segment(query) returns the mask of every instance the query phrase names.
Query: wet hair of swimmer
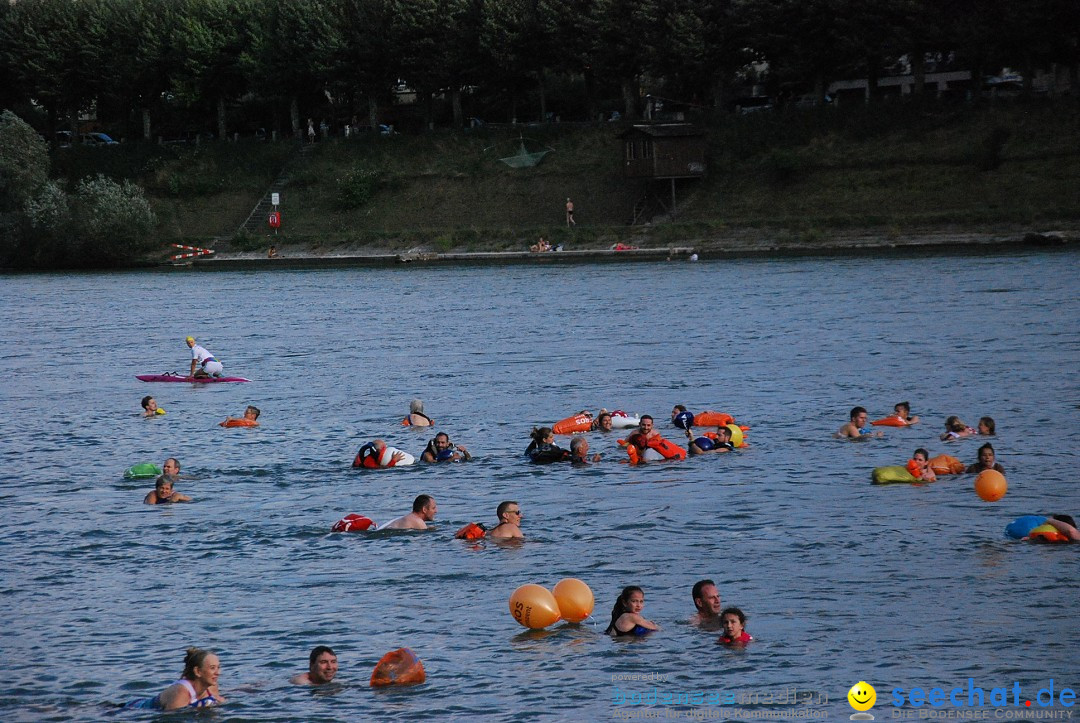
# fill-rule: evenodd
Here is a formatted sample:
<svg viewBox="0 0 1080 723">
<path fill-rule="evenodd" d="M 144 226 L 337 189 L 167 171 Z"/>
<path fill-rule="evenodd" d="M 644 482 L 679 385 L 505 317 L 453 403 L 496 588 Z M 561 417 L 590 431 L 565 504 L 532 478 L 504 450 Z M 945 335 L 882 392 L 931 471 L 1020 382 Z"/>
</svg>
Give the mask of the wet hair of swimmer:
<svg viewBox="0 0 1080 723">
<path fill-rule="evenodd" d="M 249 412 L 253 413 L 253 419 L 257 419 L 261 413 L 261 410 L 254 406 L 250 405 L 245 409 L 245 414 Z"/>
<path fill-rule="evenodd" d="M 162 474 L 157 477 L 155 481 L 155 491 L 159 491 L 167 484 L 174 485 L 176 478 L 173 476 L 166 474 Z"/>
<path fill-rule="evenodd" d="M 336 657 L 336 653 L 328 646 L 320 645 L 313 648 L 309 656 L 309 666 L 313 666 L 318 658 L 324 653 L 328 653 Z"/>
<path fill-rule="evenodd" d="M 741 625 L 745 626 L 746 616 L 741 609 L 734 607 L 730 607 L 723 609 L 720 615 L 721 619 L 728 614 L 732 614 L 737 616 Z"/>
<path fill-rule="evenodd" d="M 913 452 L 913 457 L 918 456 L 916 455 L 922 454 L 924 459 L 929 460 L 929 455 L 928 451 L 924 448 L 918 448 Z"/>
<path fill-rule="evenodd" d="M 906 401 L 898 403 L 894 406 L 894 411 L 900 414 L 906 418 L 910 415 L 910 403 Z"/>
<path fill-rule="evenodd" d="M 850 420 L 854 421 L 859 414 L 867 413 L 867 410 L 863 407 L 857 406 L 852 408 L 849 415 Z"/>
<path fill-rule="evenodd" d="M 415 498 L 412 509 L 412 512 L 416 513 L 420 513 L 432 500 L 431 496 L 426 494 L 421 494 Z"/>
<path fill-rule="evenodd" d="M 655 421 L 651 415 L 641 415 L 639 419 L 642 421 L 647 419 L 651 421 Z"/>
<path fill-rule="evenodd" d="M 542 443 L 545 439 L 553 434 L 553 430 L 548 427 L 535 428 L 535 426 L 529 436 L 538 443 Z"/>
<path fill-rule="evenodd" d="M 967 426 L 960 420 L 958 416 L 953 415 L 948 417 L 945 424 L 946 429 L 953 432 L 962 432 Z"/>
<path fill-rule="evenodd" d="M 1063 514 L 1050 514 L 1049 517 L 1056 520 L 1068 524 L 1073 527 L 1077 527 L 1076 521 L 1074 519 L 1071 515 Z"/>
<path fill-rule="evenodd" d="M 615 625 L 619 617 L 628 611 L 627 606 L 627 602 L 632 594 L 638 591 L 644 595 L 643 590 L 637 586 L 628 586 L 623 588 L 613 607 L 610 623 L 604 633 L 609 633 L 615 629 Z"/>
<path fill-rule="evenodd" d="M 507 500 L 500 503 L 497 508 L 497 518 L 501 521 L 502 516 L 511 506 L 520 504 L 517 501 Z"/>
<path fill-rule="evenodd" d="M 688 410 L 685 406 L 686 405 L 676 404 L 673 409 L 680 413 L 685 412 Z"/>
<path fill-rule="evenodd" d="M 586 442 L 585 438 L 580 437 L 576 437 L 571 440 L 570 444 L 570 448 L 571 452 L 577 452 Z"/>
<path fill-rule="evenodd" d="M 214 654 L 212 651 L 205 650 L 194 647 L 186 649 L 186 654 L 184 660 L 184 668 L 181 678 L 188 680 L 193 680 L 195 675 L 194 671 L 196 667 L 201 667 L 207 657 Z"/>
<path fill-rule="evenodd" d="M 996 453 L 991 443 L 987 442 L 979 447 L 977 453 L 977 457 L 980 456 L 983 450 L 988 450 L 996 455 Z"/>
<path fill-rule="evenodd" d="M 142 408 L 147 409 L 150 401 L 154 398 L 152 395 L 148 395 L 141 399 L 141 404 Z"/>
<path fill-rule="evenodd" d="M 986 427 L 989 435 L 996 435 L 996 427 L 995 422 L 992 418 L 988 416 L 984 416 L 979 419 L 979 424 Z"/>
<path fill-rule="evenodd" d="M 410 404 L 410 413 L 423 413 L 424 407 L 422 400 L 418 399 L 414 399 Z"/>
</svg>

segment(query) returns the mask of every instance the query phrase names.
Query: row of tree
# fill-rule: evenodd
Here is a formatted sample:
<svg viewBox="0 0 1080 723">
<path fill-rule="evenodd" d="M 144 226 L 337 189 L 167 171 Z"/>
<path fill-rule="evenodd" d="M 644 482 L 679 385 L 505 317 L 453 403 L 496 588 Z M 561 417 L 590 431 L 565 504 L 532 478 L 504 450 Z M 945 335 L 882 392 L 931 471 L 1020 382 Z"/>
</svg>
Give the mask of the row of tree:
<svg viewBox="0 0 1080 723">
<path fill-rule="evenodd" d="M 289 109 L 288 122 L 294 132 L 302 128 L 302 115 L 365 113 L 373 127 L 396 87 L 415 89 L 430 127 L 433 96 L 449 98 L 453 126 L 465 124 L 462 97 L 502 99 L 508 118 L 517 116 L 521 98 L 536 99 L 522 118 L 547 118 L 549 88 L 580 89 L 580 116 L 596 118 L 598 98 L 621 96 L 624 116 L 632 120 L 640 110 L 641 91 L 722 108 L 754 72 L 764 69 L 771 91 L 790 86 L 823 98 L 829 81 L 855 75 L 874 79 L 905 56 L 918 80 L 926 58 L 949 57 L 980 82 L 983 74 L 1004 66 L 1018 68 L 1028 80 L 1034 68 L 1058 62 L 1074 70 L 1080 61 L 1080 3 L 1075 0 L 566 0 L 19 0 L 0 3 L 0 103 L 8 107 L 31 101 L 47 111 L 49 131 L 92 106 L 115 121 L 141 125 L 141 135 L 151 139 L 156 121 L 179 107 L 215 108 L 218 135 L 227 135 L 230 107 L 252 102 Z"/>
</svg>

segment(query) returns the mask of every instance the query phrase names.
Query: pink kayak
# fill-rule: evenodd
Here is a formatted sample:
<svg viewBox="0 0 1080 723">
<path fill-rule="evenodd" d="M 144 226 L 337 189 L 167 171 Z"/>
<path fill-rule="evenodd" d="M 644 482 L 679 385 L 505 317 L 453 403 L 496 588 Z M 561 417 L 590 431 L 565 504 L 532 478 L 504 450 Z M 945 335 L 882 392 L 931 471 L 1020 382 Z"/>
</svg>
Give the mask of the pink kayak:
<svg viewBox="0 0 1080 723">
<path fill-rule="evenodd" d="M 248 382 L 252 380 L 240 377 L 194 377 L 181 375 L 174 373 L 167 373 L 165 374 L 156 374 L 136 375 L 137 379 L 144 382 L 170 382 L 193 383 L 214 383 L 237 382 Z"/>
</svg>

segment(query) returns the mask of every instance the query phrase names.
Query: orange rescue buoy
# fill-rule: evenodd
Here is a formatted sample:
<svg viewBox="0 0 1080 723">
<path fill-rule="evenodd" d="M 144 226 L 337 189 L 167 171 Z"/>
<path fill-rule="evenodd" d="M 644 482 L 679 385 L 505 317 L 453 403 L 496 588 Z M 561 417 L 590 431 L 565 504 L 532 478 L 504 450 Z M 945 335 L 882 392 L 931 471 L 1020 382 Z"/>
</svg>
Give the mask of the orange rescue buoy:
<svg viewBox="0 0 1080 723">
<path fill-rule="evenodd" d="M 381 687 L 393 685 L 405 685 L 423 683 L 426 679 L 426 673 L 420 660 L 409 648 L 400 648 L 383 656 L 376 665 L 371 676 L 370 685 L 374 687 Z"/>
</svg>

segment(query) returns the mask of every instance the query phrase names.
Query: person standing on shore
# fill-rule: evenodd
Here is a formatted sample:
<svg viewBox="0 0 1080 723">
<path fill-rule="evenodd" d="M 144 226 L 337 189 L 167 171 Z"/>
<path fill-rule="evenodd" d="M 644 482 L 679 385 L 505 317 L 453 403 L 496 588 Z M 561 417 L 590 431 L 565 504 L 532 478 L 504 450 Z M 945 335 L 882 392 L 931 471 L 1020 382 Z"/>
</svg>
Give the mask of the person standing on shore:
<svg viewBox="0 0 1080 723">
<path fill-rule="evenodd" d="M 576 225 L 576 222 L 574 218 L 574 205 L 571 199 L 567 196 L 565 210 L 566 208 L 566 221 L 568 229 L 571 225 Z"/>
</svg>

